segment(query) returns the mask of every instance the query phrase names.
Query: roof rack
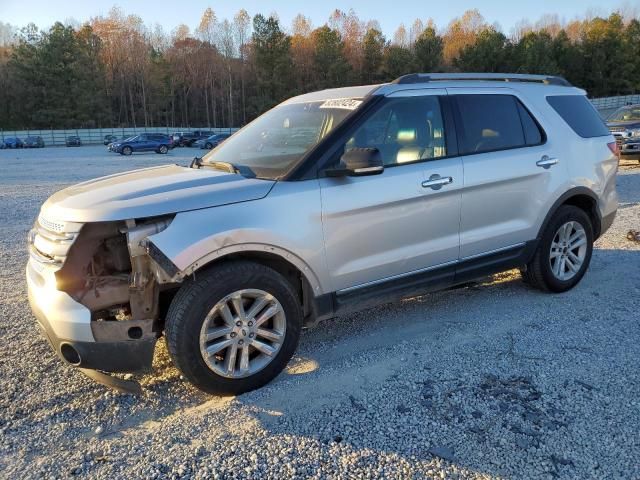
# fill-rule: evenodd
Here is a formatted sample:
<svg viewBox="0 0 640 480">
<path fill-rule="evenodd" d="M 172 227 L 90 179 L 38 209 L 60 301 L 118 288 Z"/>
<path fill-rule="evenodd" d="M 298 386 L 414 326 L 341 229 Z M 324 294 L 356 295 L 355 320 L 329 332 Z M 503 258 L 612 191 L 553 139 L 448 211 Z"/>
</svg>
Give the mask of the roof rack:
<svg viewBox="0 0 640 480">
<path fill-rule="evenodd" d="M 475 81 L 492 81 L 515 82 L 532 82 L 560 86 L 572 86 L 566 79 L 560 76 L 520 74 L 484 73 L 412 73 L 397 78 L 391 83 L 398 84 L 404 84 L 427 83 L 433 81 L 450 81 L 454 80 Z"/>
</svg>

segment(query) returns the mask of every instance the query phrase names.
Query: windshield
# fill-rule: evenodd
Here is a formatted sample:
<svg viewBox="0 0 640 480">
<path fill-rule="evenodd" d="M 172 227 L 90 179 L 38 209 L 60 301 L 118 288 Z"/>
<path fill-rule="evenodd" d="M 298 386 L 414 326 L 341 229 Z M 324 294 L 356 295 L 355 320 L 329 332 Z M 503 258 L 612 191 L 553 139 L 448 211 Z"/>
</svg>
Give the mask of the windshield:
<svg viewBox="0 0 640 480">
<path fill-rule="evenodd" d="M 611 115 L 608 120 L 613 121 L 640 121 L 640 104 L 635 106 L 629 106 L 620 108 Z"/>
<path fill-rule="evenodd" d="M 202 165 L 212 164 L 216 162 L 232 163 L 243 175 L 274 179 L 284 175 L 329 133 L 334 129 L 354 110 L 362 103 L 361 99 L 349 98 L 281 105 L 267 112 L 233 135 L 203 157 Z"/>
</svg>

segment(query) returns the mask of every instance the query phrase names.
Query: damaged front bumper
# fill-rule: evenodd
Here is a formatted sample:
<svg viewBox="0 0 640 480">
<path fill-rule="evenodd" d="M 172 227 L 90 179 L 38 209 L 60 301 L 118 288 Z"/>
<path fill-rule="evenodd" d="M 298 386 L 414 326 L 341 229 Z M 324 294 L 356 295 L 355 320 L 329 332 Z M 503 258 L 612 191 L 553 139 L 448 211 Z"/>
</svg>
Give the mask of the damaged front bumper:
<svg viewBox="0 0 640 480">
<path fill-rule="evenodd" d="M 143 321 L 101 322 L 92 321 L 89 309 L 72 299 L 67 293 L 57 290 L 55 274 L 30 259 L 26 271 L 29 303 L 41 329 L 52 348 L 65 363 L 83 369 L 90 369 L 108 372 L 150 372 L 157 335 L 151 328 L 151 322 Z"/>
</svg>

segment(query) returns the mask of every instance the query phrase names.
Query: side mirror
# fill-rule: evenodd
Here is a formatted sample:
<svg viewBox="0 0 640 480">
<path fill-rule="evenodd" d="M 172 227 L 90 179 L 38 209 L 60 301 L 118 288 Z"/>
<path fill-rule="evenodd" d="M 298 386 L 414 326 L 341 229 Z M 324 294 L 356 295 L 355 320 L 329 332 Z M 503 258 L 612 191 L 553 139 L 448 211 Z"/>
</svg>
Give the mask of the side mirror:
<svg viewBox="0 0 640 480">
<path fill-rule="evenodd" d="M 331 177 L 375 175 L 384 172 L 384 167 L 382 157 L 378 148 L 354 148 L 346 151 L 342 156 L 338 167 L 326 170 L 325 174 Z"/>
</svg>

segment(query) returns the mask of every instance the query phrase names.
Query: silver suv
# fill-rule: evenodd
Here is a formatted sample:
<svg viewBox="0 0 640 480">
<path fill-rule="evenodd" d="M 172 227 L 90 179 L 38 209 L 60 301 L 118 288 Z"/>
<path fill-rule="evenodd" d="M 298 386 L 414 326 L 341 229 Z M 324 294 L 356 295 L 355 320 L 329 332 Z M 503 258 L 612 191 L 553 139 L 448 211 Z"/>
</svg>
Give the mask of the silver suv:
<svg viewBox="0 0 640 480">
<path fill-rule="evenodd" d="M 211 393 L 236 394 L 258 388 L 277 376 L 294 353 L 302 328 L 350 311 L 449 286 L 519 266 L 527 283 L 549 292 L 564 292 L 579 283 L 589 265 L 594 241 L 611 226 L 618 206 L 615 185 L 618 161 L 614 139 L 582 91 L 558 77 L 490 74 L 464 75 L 411 74 L 388 84 L 327 90 L 298 96 L 271 109 L 189 167 L 168 165 L 108 176 L 64 189 L 47 200 L 29 237 L 28 289 L 31 307 L 50 343 L 63 360 L 103 383 L 126 389 L 133 386 L 107 372 L 137 372 L 150 368 L 156 340 L 164 334 L 170 355 L 182 374 L 199 388 Z"/>
</svg>

